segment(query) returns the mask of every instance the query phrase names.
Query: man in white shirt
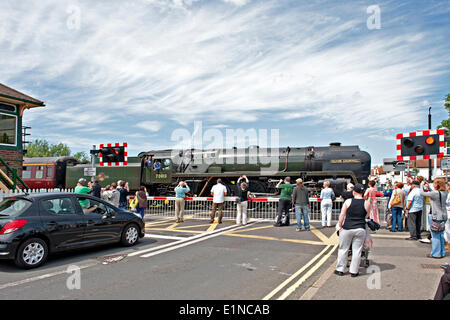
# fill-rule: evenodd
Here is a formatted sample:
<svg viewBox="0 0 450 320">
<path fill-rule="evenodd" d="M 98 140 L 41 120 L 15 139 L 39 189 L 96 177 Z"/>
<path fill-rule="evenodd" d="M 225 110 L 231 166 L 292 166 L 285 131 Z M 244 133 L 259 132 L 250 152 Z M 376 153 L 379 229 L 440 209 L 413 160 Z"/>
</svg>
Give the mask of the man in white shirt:
<svg viewBox="0 0 450 320">
<path fill-rule="evenodd" d="M 222 215 L 223 205 L 225 200 L 225 196 L 227 196 L 227 189 L 222 183 L 221 179 L 217 179 L 217 183 L 211 190 L 211 194 L 213 197 L 213 202 L 212 207 L 211 218 L 210 223 L 214 223 L 216 209 L 218 208 L 219 213 L 218 214 L 218 224 L 222 223 Z"/>
</svg>

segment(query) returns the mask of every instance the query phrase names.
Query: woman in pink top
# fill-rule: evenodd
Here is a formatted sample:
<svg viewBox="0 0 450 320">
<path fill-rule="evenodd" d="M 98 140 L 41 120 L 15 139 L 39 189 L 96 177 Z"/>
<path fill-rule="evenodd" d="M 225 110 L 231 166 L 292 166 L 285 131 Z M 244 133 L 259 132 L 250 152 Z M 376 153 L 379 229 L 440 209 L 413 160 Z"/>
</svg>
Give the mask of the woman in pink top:
<svg viewBox="0 0 450 320">
<path fill-rule="evenodd" d="M 379 213 L 378 209 L 377 198 L 376 199 L 377 190 L 375 187 L 375 181 L 370 181 L 369 183 L 369 187 L 366 192 L 364 198 L 365 199 L 370 201 L 370 209 L 369 213 L 370 215 L 370 219 L 378 223 L 380 223 Z"/>
</svg>

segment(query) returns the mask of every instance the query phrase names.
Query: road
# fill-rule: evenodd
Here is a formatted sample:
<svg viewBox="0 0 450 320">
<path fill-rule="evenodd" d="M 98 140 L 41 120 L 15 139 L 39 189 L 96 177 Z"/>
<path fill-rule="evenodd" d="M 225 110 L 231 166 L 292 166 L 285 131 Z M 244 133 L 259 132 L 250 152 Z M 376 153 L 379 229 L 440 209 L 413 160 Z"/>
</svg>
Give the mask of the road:
<svg viewBox="0 0 450 320">
<path fill-rule="evenodd" d="M 151 217 L 146 224 L 146 235 L 137 246 L 130 248 L 112 245 L 54 255 L 40 269 L 28 270 L 17 269 L 11 262 L 0 262 L 0 299 L 167 299 L 210 300 L 249 299 L 253 300 L 272 299 L 286 300 L 307 299 L 356 299 L 360 298 L 383 299 L 395 294 L 404 289 L 408 289 L 405 297 L 430 299 L 441 271 L 433 267 L 424 273 L 416 264 L 423 260 L 428 263 L 423 257 L 426 252 L 425 245 L 404 241 L 401 235 L 386 234 L 380 231 L 374 236 L 374 241 L 379 247 L 377 254 L 372 257 L 379 265 L 383 274 L 392 279 L 394 285 L 389 289 L 385 284 L 381 291 L 369 290 L 366 285 L 369 275 L 362 269 L 362 276 L 355 279 L 349 277 L 339 278 L 332 274 L 336 259 L 338 240 L 334 228 L 321 229 L 317 223 L 312 223 L 312 231 L 295 232 L 295 226 L 276 228 L 269 222 L 251 221 L 246 227 L 238 227 L 231 221 L 210 225 L 207 220 L 187 219 L 185 223 L 177 224 L 173 220 Z M 391 270 L 397 269 L 403 272 L 421 272 L 430 286 L 414 289 L 417 284 L 403 284 L 401 274 L 396 281 L 397 274 Z M 422 250 L 413 263 L 405 263 L 405 257 L 417 255 L 417 247 Z M 73 280 L 78 271 L 70 267 L 79 268 L 79 282 Z"/>
</svg>

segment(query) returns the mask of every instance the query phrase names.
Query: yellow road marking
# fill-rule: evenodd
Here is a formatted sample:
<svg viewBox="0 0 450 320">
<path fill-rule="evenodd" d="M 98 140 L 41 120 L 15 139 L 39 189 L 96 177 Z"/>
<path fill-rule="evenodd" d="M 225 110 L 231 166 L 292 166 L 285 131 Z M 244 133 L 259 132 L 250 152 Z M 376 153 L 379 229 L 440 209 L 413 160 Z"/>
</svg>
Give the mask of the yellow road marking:
<svg viewBox="0 0 450 320">
<path fill-rule="evenodd" d="M 187 229 L 192 228 L 203 227 L 208 226 L 208 227 L 212 225 L 208 223 L 209 224 L 206 224 L 192 225 L 188 226 L 178 227 L 177 230 L 182 229 Z"/>
<path fill-rule="evenodd" d="M 265 226 L 252 228 L 244 229 L 233 231 L 232 231 L 229 233 L 226 234 L 230 234 L 233 233 L 234 234 L 239 232 L 248 231 L 263 229 L 269 228 L 273 228 L 273 225 L 268 225 L 270 226 Z"/>
<path fill-rule="evenodd" d="M 245 238 L 249 238 L 265 240 L 271 240 L 287 242 L 300 243 L 304 244 L 319 245 L 327 245 L 327 243 L 316 241 L 307 240 L 293 239 L 280 238 L 265 236 L 254 235 L 240 234 L 230 233 L 226 233 L 222 235 L 229 236 L 240 237 Z"/>
<path fill-rule="evenodd" d="M 277 300 L 284 300 L 294 292 L 299 288 L 301 284 L 302 284 L 312 275 L 326 262 L 336 249 L 339 245 L 334 245 L 332 249 L 316 264 L 304 275 L 294 284 L 287 289 Z"/>
<path fill-rule="evenodd" d="M 215 221 L 215 222 L 211 224 L 209 228 L 208 228 L 206 232 L 210 232 L 216 229 L 218 225 L 218 222 Z"/>
<path fill-rule="evenodd" d="M 302 273 L 311 265 L 323 255 L 330 247 L 330 245 L 327 245 L 321 252 L 314 257 L 306 264 L 296 272 L 283 282 L 277 287 L 262 299 L 263 300 L 268 300 L 270 299 L 280 291 L 294 279 Z"/>
<path fill-rule="evenodd" d="M 174 219 L 167 219 L 169 220 L 160 221 L 145 223 L 146 227 L 148 225 L 160 225 L 169 224 L 174 223 L 172 222 L 176 220 Z"/>
<path fill-rule="evenodd" d="M 310 228 L 311 232 L 323 242 L 326 243 L 329 241 L 329 238 L 325 235 L 319 230 L 312 226 L 310 226 Z"/>
</svg>

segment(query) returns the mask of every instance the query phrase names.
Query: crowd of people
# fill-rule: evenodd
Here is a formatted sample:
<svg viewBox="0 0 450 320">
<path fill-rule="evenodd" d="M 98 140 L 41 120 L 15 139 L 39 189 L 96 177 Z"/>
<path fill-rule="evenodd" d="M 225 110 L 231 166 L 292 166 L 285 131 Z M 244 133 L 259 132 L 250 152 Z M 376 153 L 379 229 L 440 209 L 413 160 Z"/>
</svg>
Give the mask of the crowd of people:
<svg viewBox="0 0 450 320">
<path fill-rule="evenodd" d="M 399 182 L 395 182 L 394 185 L 388 183 L 383 194 L 389 199 L 387 206 L 388 211 L 386 219 L 388 228 L 392 232 L 397 232 L 408 231 L 410 235 L 407 239 L 412 241 L 431 242 L 432 248 L 427 257 L 439 259 L 444 257 L 446 251 L 450 250 L 449 242 L 450 238 L 450 183 L 446 183 L 444 179 L 440 178 L 435 179 L 432 184 L 426 181 L 422 176 L 418 176 L 415 181 L 409 176 L 406 184 Z M 430 229 L 431 240 L 426 239 L 422 239 L 422 225 L 423 215 L 425 215 Z"/>
<path fill-rule="evenodd" d="M 431 251 L 426 257 L 441 260 L 449 249 L 450 231 L 450 184 L 441 179 L 435 179 L 431 185 L 423 177 L 419 176 L 414 180 L 408 177 L 406 185 L 401 182 L 386 185 L 384 196 L 388 198 L 386 219 L 388 229 L 392 232 L 410 231 L 407 240 L 414 241 L 422 240 L 422 216 L 426 213 L 431 237 Z M 351 250 L 351 262 L 348 270 L 352 277 L 358 277 L 362 253 L 366 239 L 369 237 L 367 222 L 371 220 L 379 224 L 380 218 L 378 207 L 376 182 L 371 180 L 367 189 L 361 184 L 347 184 L 347 188 L 340 197 L 344 201 L 336 227 L 339 233 L 339 248 L 335 274 L 343 277 L 347 264 L 349 251 Z M 280 193 L 278 211 L 274 226 L 290 225 L 289 218 L 290 209 L 294 205 L 297 223 L 296 231 L 310 230 L 309 215 L 309 192 L 299 177 L 292 185 L 290 177 L 280 180 L 276 186 Z M 89 194 L 102 199 L 122 209 L 126 209 L 130 189 L 127 182 L 119 181 L 102 189 L 97 179 L 86 184 L 86 180 L 81 177 L 75 190 L 76 193 Z M 237 180 L 236 225 L 246 225 L 248 220 L 247 213 L 248 199 L 254 197 L 249 190 L 249 181 L 246 176 L 242 176 Z M 331 218 L 333 203 L 336 197 L 329 181 L 325 181 L 320 195 L 321 205 L 321 220 L 322 228 L 331 228 Z M 214 223 L 217 209 L 218 211 L 218 224 L 222 223 L 223 207 L 228 190 L 220 178 L 211 189 L 213 200 L 209 223 Z M 184 212 L 186 195 L 191 190 L 186 182 L 180 181 L 175 188 L 175 216 L 177 224 L 184 222 Z M 144 218 L 148 194 L 144 186 L 136 192 L 132 207 Z M 442 299 L 450 293 L 450 270 L 448 266 L 445 273 L 442 277 L 434 299 Z M 96 210 L 88 207 L 89 202 L 81 203 L 83 210 Z M 429 212 L 425 211 L 429 206 Z"/>
<path fill-rule="evenodd" d="M 128 206 L 128 196 L 130 193 L 129 183 L 121 180 L 112 183 L 104 188 L 102 188 L 97 179 L 87 182 L 85 178 L 80 178 L 74 191 L 75 193 L 84 194 L 89 194 L 105 201 L 123 210 L 126 210 Z M 145 210 L 147 207 L 147 200 L 148 194 L 145 187 L 141 186 L 139 190 L 135 194 L 135 202 L 131 207 L 144 218 Z M 90 200 L 84 199 L 79 201 L 85 213 L 95 211 L 96 206 L 88 208 Z"/>
</svg>

